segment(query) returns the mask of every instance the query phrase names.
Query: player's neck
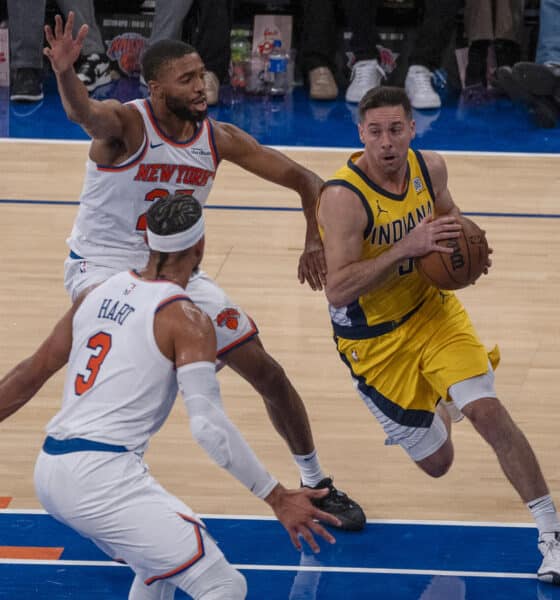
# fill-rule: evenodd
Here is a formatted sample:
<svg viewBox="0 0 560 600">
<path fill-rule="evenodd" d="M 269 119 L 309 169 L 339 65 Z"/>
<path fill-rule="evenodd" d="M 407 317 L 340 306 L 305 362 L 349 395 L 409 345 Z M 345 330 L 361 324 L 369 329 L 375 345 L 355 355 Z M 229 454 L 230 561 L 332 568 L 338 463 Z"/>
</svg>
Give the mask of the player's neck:
<svg viewBox="0 0 560 600">
<path fill-rule="evenodd" d="M 167 113 L 166 115 L 158 118 L 158 124 L 163 132 L 168 137 L 181 142 L 186 141 L 193 137 L 197 127 L 196 122 L 187 121 L 180 119 L 171 113 Z"/>
<path fill-rule="evenodd" d="M 387 172 L 373 160 L 368 157 L 365 153 L 358 161 L 358 165 L 371 180 L 386 191 L 396 194 L 401 194 L 405 191 L 408 184 L 408 166 L 406 160 L 403 165 L 393 172 Z"/>
<path fill-rule="evenodd" d="M 164 281 L 178 285 L 184 288 L 186 286 L 192 271 L 192 268 L 184 269 L 176 269 L 164 268 L 157 272 L 157 266 L 148 264 L 144 270 L 137 273 L 143 279 L 147 281 Z"/>
<path fill-rule="evenodd" d="M 151 98 L 152 105 L 158 126 L 166 136 L 180 142 L 186 141 L 192 138 L 198 126 L 197 122 L 180 118 L 157 101 Z"/>
</svg>

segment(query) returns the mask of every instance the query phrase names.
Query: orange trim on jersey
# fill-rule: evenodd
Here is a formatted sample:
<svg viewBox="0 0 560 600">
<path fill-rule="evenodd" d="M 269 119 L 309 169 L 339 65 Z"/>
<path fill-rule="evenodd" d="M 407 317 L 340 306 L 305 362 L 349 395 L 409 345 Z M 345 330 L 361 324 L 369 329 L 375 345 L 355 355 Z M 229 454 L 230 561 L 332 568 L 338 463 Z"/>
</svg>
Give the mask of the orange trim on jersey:
<svg viewBox="0 0 560 600">
<path fill-rule="evenodd" d="M 12 501 L 12 497 L 0 497 L 0 509 L 7 508 L 11 502 Z"/>
<path fill-rule="evenodd" d="M 258 329 L 256 325 L 249 316 L 249 321 L 251 322 L 252 328 L 248 333 L 243 336 L 217 352 L 217 357 L 219 357 L 237 346 L 241 345 L 255 335 L 258 334 Z"/>
<path fill-rule="evenodd" d="M 195 533 L 197 540 L 197 551 L 191 559 L 178 567 L 164 574 L 151 577 L 144 581 L 145 585 L 151 585 L 153 582 L 171 577 L 187 569 L 204 557 L 205 551 L 201 531 L 201 524 L 189 517 L 180 513 L 176 513 L 184 520 L 191 523 L 194 527 Z"/>
<path fill-rule="evenodd" d="M 148 137 L 149 136 L 145 135 L 144 144 L 143 148 L 140 154 L 133 160 L 129 163 L 125 163 L 121 165 L 113 166 L 96 165 L 98 171 L 107 172 L 121 172 L 129 169 L 133 167 L 143 160 L 148 148 L 149 142 Z"/>
<path fill-rule="evenodd" d="M 156 313 L 167 305 L 177 301 L 186 300 L 192 303 L 192 301 L 188 296 L 180 294 L 179 294 L 167 298 L 159 303 L 154 312 Z"/>
<path fill-rule="evenodd" d="M 217 153 L 217 149 L 215 146 L 215 142 L 212 123 L 211 125 L 210 119 L 206 119 L 206 124 L 208 132 L 209 145 L 211 152 L 213 160 L 214 166 L 214 170 L 217 170 L 219 163 L 218 155 Z"/>
<path fill-rule="evenodd" d="M 52 560 L 58 560 L 64 551 L 64 547 L 36 547 L 14 546 L 0 546 L 0 559 L 29 559 Z"/>
<path fill-rule="evenodd" d="M 200 137 L 205 128 L 205 123 L 208 119 L 205 119 L 199 128 L 190 139 L 184 142 L 177 141 L 165 134 L 160 127 L 153 112 L 152 107 L 148 99 L 144 99 L 144 106 L 149 119 L 152 125 L 161 139 L 165 142 L 173 146 L 180 148 L 185 148 L 195 143 Z"/>
</svg>

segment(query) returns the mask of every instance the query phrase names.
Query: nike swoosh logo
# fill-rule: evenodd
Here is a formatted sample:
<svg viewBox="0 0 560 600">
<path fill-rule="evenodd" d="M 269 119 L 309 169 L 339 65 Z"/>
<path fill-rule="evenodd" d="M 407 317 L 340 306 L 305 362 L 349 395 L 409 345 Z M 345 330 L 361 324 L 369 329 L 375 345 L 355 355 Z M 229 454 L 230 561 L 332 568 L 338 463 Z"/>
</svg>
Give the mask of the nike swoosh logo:
<svg viewBox="0 0 560 600">
<path fill-rule="evenodd" d="M 153 144 L 151 141 L 150 144 L 150 148 L 157 148 L 164 145 L 164 143 L 163 142 L 158 144 Z"/>
</svg>

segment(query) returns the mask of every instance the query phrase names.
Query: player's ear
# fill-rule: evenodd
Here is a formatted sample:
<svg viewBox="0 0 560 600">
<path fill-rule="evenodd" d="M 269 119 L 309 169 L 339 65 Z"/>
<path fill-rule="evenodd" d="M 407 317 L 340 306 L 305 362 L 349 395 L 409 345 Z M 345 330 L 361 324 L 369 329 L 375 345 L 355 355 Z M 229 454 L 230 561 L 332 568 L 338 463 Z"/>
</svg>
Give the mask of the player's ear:
<svg viewBox="0 0 560 600">
<path fill-rule="evenodd" d="M 365 142 L 363 134 L 363 127 L 361 123 L 358 123 L 358 128 L 359 138 L 362 143 L 365 144 Z"/>
</svg>

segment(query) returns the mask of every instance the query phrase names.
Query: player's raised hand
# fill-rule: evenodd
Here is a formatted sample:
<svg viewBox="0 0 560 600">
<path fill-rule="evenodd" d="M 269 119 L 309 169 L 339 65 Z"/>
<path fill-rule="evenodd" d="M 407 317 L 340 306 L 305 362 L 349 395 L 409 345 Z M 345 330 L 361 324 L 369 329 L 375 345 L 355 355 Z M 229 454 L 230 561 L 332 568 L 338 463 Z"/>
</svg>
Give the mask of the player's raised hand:
<svg viewBox="0 0 560 600">
<path fill-rule="evenodd" d="M 317 508 L 312 504 L 311 500 L 320 498 L 328 493 L 328 489 L 313 490 L 305 487 L 295 490 L 285 488 L 279 483 L 265 500 L 272 508 L 278 519 L 286 529 L 294 546 L 297 550 L 301 550 L 300 536 L 304 539 L 315 553 L 319 552 L 319 547 L 312 533 L 314 533 L 322 537 L 331 544 L 335 543 L 335 539 L 317 520 L 319 519 L 334 526 L 340 526 L 340 522 L 336 517 Z"/>
<path fill-rule="evenodd" d="M 82 25 L 75 39 L 72 33 L 75 16 L 74 12 L 70 11 L 65 25 L 63 26 L 62 18 L 59 14 L 55 16 L 55 23 L 54 32 L 49 25 L 45 25 L 45 34 L 49 47 L 44 49 L 44 53 L 49 59 L 54 72 L 58 74 L 64 72 L 73 67 L 80 54 L 83 43 L 89 29 L 87 25 Z"/>
</svg>

